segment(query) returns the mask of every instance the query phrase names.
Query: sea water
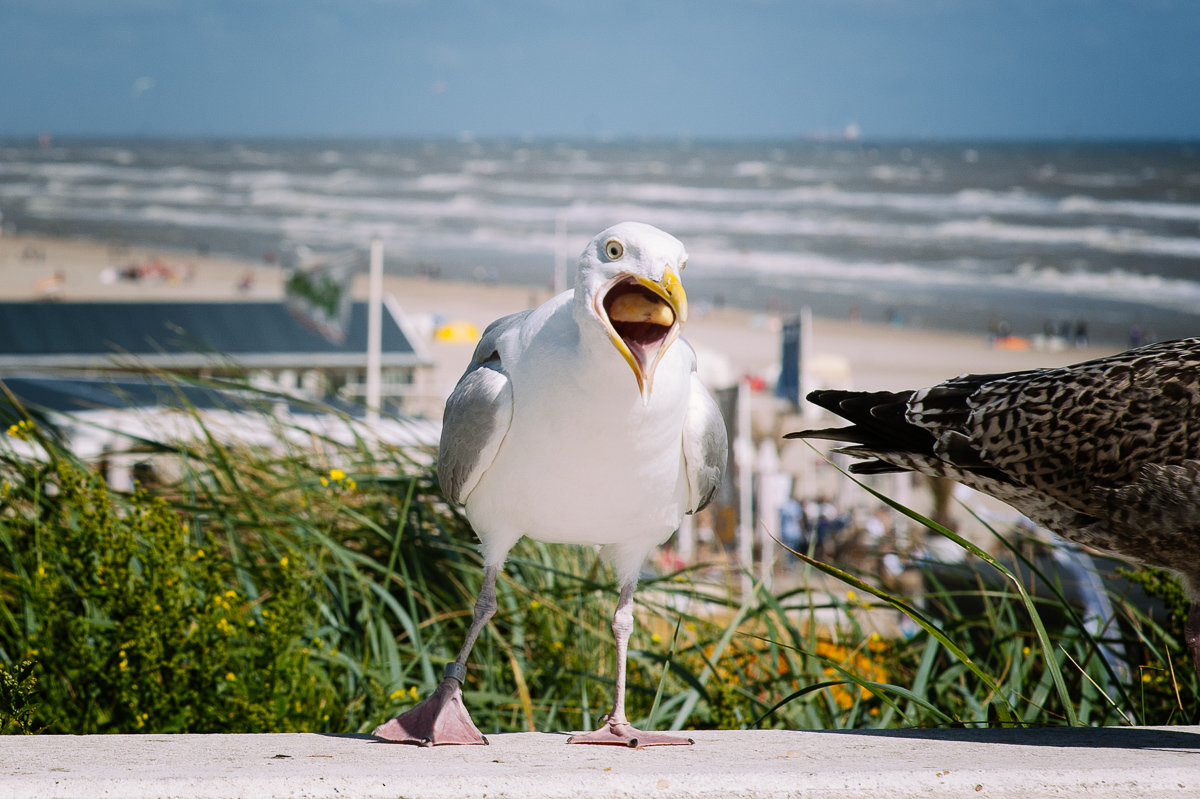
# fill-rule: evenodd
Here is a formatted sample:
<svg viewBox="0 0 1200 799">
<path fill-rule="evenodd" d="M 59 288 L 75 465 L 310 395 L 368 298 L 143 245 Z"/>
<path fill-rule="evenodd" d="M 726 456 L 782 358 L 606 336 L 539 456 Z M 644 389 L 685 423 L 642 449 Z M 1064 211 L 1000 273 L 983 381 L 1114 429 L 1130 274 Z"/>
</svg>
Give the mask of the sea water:
<svg viewBox="0 0 1200 799">
<path fill-rule="evenodd" d="M 6 230 L 77 236 L 271 260 L 293 247 L 364 247 L 372 235 L 384 238 L 389 272 L 445 278 L 547 285 L 553 279 L 556 250 L 572 261 L 593 234 L 621 220 L 653 223 L 683 240 L 691 256 L 684 279 L 695 308 L 731 304 L 788 314 L 807 304 L 819 314 L 970 331 L 1009 330 L 1022 336 L 1085 327 L 1092 340 L 1125 341 L 1131 332 L 1160 339 L 1200 333 L 1200 143 L 996 143 L 465 141 L 0 141 L 0 210 Z"/>
</svg>

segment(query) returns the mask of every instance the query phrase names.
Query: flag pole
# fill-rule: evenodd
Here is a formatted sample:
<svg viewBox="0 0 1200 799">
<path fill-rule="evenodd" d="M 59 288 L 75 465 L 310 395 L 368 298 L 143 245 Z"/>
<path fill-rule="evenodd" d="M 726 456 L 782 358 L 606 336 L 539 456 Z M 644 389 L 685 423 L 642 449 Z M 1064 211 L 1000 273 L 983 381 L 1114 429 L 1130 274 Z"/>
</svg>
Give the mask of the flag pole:
<svg viewBox="0 0 1200 799">
<path fill-rule="evenodd" d="M 748 596 L 753 587 L 753 547 L 754 543 L 753 490 L 754 449 L 752 439 L 751 391 L 748 377 L 742 377 L 737 386 L 737 410 L 735 439 L 733 443 L 734 459 L 737 470 L 739 506 L 736 536 L 739 566 L 742 570 L 742 598 Z"/>
<path fill-rule="evenodd" d="M 381 357 L 382 311 L 383 245 L 381 238 L 376 237 L 371 240 L 370 251 L 369 277 L 368 320 L 368 337 L 366 388 L 366 421 L 370 424 L 378 423 L 381 399 Z"/>
</svg>

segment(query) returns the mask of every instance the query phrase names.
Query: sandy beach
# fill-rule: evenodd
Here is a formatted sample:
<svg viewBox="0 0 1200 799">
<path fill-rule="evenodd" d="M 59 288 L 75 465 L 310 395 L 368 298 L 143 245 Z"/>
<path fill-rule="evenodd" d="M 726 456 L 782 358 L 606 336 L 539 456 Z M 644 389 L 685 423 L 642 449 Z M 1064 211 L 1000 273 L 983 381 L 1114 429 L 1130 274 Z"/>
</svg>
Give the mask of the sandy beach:
<svg viewBox="0 0 1200 799">
<path fill-rule="evenodd" d="M 91 241 L 19 235 L 0 237 L 0 301 L 260 301 L 282 298 L 282 271 L 277 265 L 154 248 L 121 246 Z M 1000 372 L 1062 365 L 1115 352 L 1112 348 L 1094 347 L 1057 351 L 991 349 L 985 337 L 816 317 L 813 323 L 813 354 L 836 372 L 845 372 L 848 387 L 864 390 L 894 390 L 924 386 L 966 372 Z M 386 275 L 385 287 L 426 331 L 431 322 L 469 321 L 480 331 L 493 319 L 538 305 L 551 295 L 543 288 Z M 730 364 L 735 377 L 745 374 L 769 375 L 780 363 L 779 319 L 758 311 L 726 307 L 692 314 L 683 335 L 701 352 L 717 353 Z M 434 387 L 444 394 L 450 390 L 470 358 L 473 343 L 441 343 L 431 338 L 426 344 L 435 362 Z M 354 294 L 366 298 L 366 275 L 355 280 Z M 137 269 L 143 275 L 134 281 L 120 276 Z"/>
</svg>

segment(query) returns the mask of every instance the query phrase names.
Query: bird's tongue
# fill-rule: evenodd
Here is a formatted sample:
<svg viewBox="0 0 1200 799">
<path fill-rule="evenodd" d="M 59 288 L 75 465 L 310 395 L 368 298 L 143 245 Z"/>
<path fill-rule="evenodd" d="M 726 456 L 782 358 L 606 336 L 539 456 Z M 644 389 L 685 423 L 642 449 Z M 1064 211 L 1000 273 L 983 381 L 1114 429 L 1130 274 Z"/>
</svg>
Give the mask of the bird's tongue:
<svg viewBox="0 0 1200 799">
<path fill-rule="evenodd" d="M 649 361 L 666 339 L 675 321 L 675 315 L 670 305 L 660 297 L 634 280 L 615 285 L 604 298 L 604 306 L 612 326 L 633 354 L 644 364 Z"/>
</svg>

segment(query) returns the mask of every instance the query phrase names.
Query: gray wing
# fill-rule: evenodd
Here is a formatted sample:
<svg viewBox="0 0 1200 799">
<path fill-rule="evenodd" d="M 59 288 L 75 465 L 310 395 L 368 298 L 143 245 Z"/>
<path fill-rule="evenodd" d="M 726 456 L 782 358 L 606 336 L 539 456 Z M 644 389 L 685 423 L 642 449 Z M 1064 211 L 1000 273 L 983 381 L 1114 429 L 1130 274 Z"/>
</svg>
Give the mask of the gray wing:
<svg viewBox="0 0 1200 799">
<path fill-rule="evenodd" d="M 464 503 L 483 474 L 493 461 L 509 429 L 512 415 L 512 396 L 511 385 L 503 367 L 498 349 L 499 338 L 508 330 L 522 322 L 530 311 L 526 311 L 501 318 L 488 326 L 475 350 L 470 364 L 446 402 L 438 458 L 438 473 L 443 493 L 452 502 Z"/>
<path fill-rule="evenodd" d="M 683 453 L 689 488 L 688 513 L 695 513 L 709 504 L 719 487 L 728 459 L 728 445 L 725 423 L 717 405 L 695 372 L 695 356 L 692 350 L 691 392 L 683 430 Z"/>
</svg>

